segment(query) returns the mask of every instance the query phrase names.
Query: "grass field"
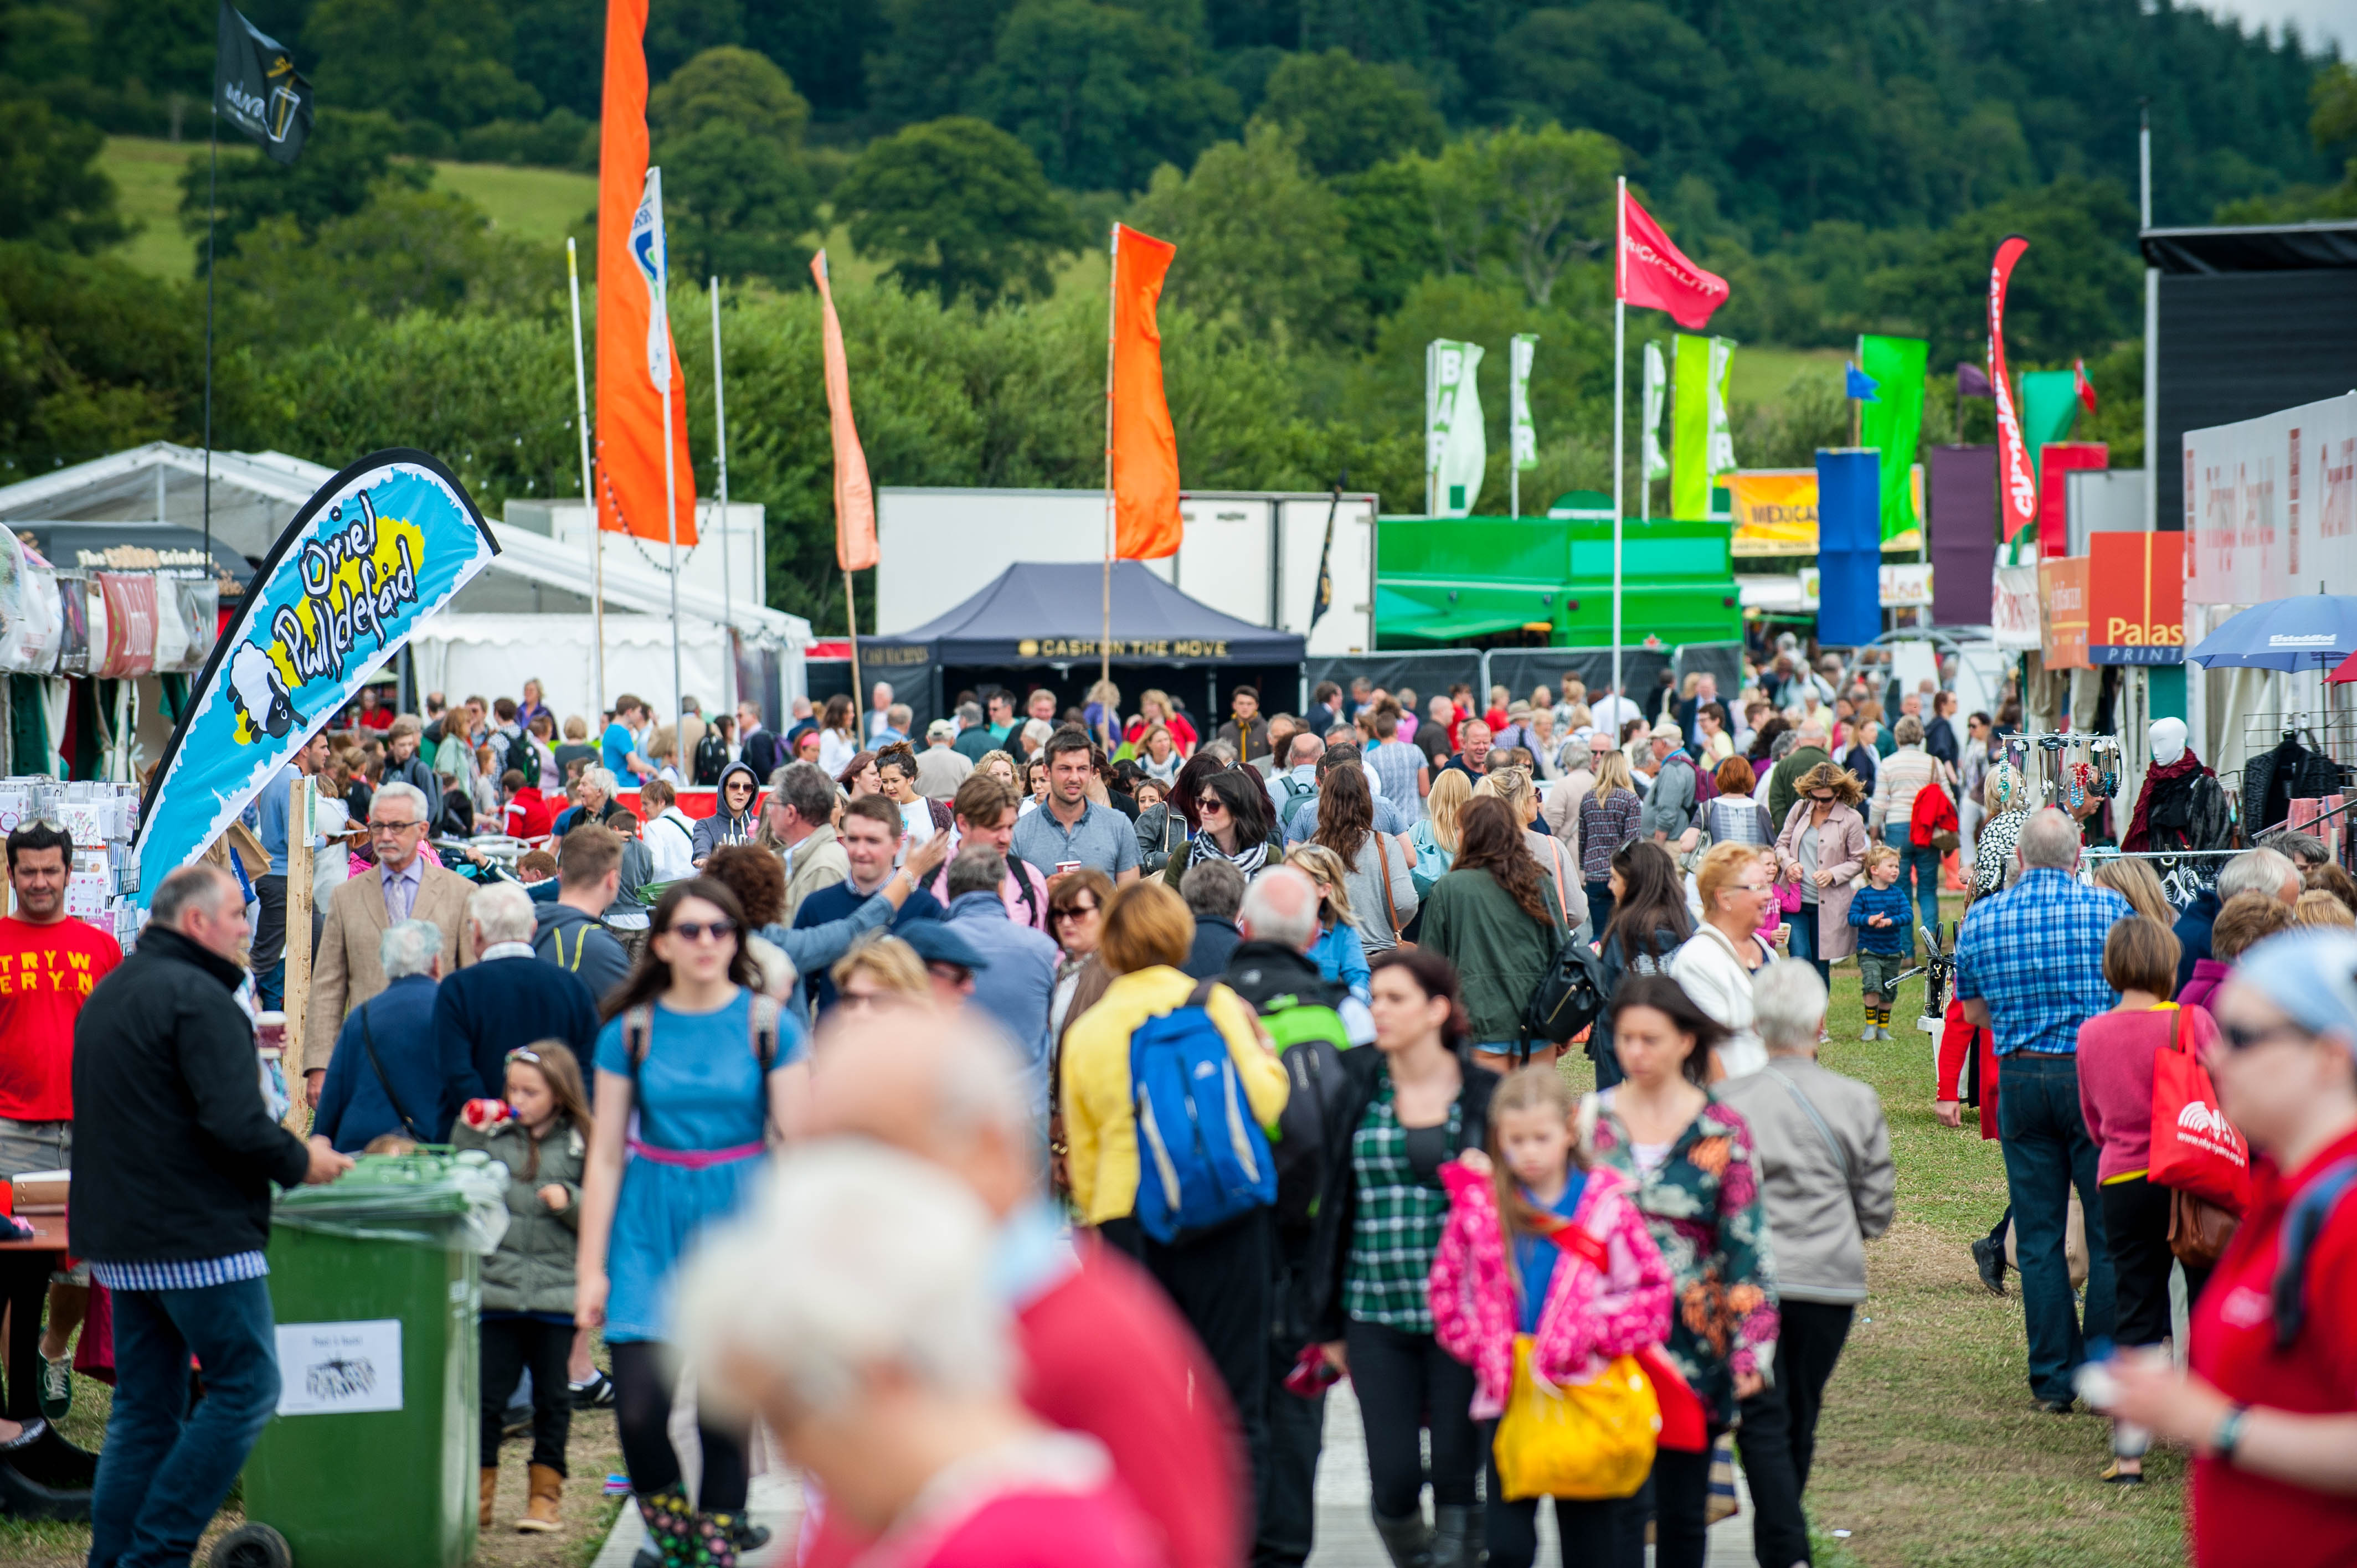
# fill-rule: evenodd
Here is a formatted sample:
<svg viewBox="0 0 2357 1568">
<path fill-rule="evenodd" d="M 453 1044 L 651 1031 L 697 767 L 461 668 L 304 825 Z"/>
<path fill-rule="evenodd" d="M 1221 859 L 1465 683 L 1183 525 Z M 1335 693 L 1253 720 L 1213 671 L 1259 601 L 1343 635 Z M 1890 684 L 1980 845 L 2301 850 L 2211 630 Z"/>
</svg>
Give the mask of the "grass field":
<svg viewBox="0 0 2357 1568">
<path fill-rule="evenodd" d="M 1738 349 L 1729 366 L 1729 403 L 1749 402 L 1770 407 L 1779 403 L 1795 378 L 1807 374 L 1838 386 L 1846 356 L 1842 350 L 1832 349 L 1795 349 L 1744 344 Z"/>
</svg>

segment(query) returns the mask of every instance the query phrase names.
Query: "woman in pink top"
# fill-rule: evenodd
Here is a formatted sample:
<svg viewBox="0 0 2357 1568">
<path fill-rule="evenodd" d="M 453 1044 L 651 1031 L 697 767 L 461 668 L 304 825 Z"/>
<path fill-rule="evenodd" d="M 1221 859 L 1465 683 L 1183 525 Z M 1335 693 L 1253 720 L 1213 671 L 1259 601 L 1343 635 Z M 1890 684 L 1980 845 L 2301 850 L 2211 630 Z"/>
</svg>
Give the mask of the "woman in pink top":
<svg viewBox="0 0 2357 1568">
<path fill-rule="evenodd" d="M 2181 948 L 2169 929 L 2147 917 L 2130 916 L 2113 926 L 2104 953 L 2104 978 L 2122 997 L 2117 1006 L 2082 1024 L 2077 1036 L 2077 1077 L 2083 1120 L 2097 1148 L 2103 1241 L 2114 1267 L 2116 1302 L 2114 1337 L 2121 1348 L 2158 1345 L 2170 1337 L 2170 1191 L 2147 1180 L 2155 1058 L 2176 1042 L 2198 1057 L 2217 1036 L 2208 1011 L 2169 1003 Z M 2115 1437 L 2115 1459 L 2103 1479 L 2130 1486 L 2142 1480 L 2142 1446 L 2130 1455 Z M 2187 1266 L 2189 1302 L 2199 1294 L 2209 1271 Z"/>
</svg>

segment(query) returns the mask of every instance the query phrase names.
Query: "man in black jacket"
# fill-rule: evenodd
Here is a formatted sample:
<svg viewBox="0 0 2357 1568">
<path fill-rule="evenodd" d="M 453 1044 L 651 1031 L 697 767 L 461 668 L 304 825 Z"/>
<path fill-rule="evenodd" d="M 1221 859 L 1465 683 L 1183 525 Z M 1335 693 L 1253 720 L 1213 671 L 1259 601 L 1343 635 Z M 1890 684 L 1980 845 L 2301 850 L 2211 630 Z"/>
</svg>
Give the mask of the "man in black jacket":
<svg viewBox="0 0 2357 1568">
<path fill-rule="evenodd" d="M 248 924 L 238 885 L 221 869 L 199 864 L 172 871 L 157 887 L 135 952 L 93 990 L 76 1025 L 73 1073 L 77 1116 L 70 1244 L 112 1293 L 117 1385 L 93 1492 L 91 1563 L 187 1562 L 279 1401 L 280 1384 L 264 1251 L 270 1229 L 271 1187 L 330 1182 L 352 1165 L 350 1157 L 307 1144 L 273 1121 L 261 1097 L 252 1022 L 233 999 Z M 190 1355 L 203 1366 L 206 1398 L 188 1410 Z"/>
</svg>

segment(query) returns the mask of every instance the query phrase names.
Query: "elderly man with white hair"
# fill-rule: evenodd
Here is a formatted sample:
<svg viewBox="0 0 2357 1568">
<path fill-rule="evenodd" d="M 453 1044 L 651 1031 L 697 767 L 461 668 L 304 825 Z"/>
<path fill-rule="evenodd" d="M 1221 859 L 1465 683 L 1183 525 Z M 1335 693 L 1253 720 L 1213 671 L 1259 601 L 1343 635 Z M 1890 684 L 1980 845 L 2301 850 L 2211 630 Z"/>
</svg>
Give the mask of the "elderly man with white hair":
<svg viewBox="0 0 2357 1568">
<path fill-rule="evenodd" d="M 595 998 L 580 975 L 535 955 L 537 908 L 520 884 L 504 881 L 475 889 L 468 902 L 468 931 L 479 956 L 476 963 L 441 982 L 432 1024 L 442 1052 L 446 1100 L 454 1110 L 471 1098 L 497 1099 L 503 1093 L 507 1053 L 543 1039 L 560 1039 L 585 1060 L 593 1047 L 599 1023 Z"/>
<path fill-rule="evenodd" d="M 2181 945 L 2177 986 L 2181 991 L 2191 981 L 2196 963 L 2212 957 L 2212 928 L 2225 901 L 2242 893 L 2255 892 L 2276 899 L 2288 908 L 2296 905 L 2305 887 L 2301 868 L 2290 856 L 2274 848 L 2254 848 L 2227 861 L 2219 873 L 2214 887 L 2201 891 L 2175 922 L 2174 932 Z"/>
<path fill-rule="evenodd" d="M 318 1057 L 328 1042 L 338 1038 L 348 1014 L 382 991 L 388 983 L 380 957 L 381 937 L 393 925 L 414 918 L 437 928 L 445 972 L 473 963 L 477 950 L 464 917 L 472 885 L 455 873 L 425 860 L 422 853 L 432 812 L 425 793 L 405 783 L 385 783 L 377 789 L 369 808 L 367 828 L 375 866 L 335 889 L 316 953 L 304 1037 L 308 1059 L 303 1065 L 312 1103 L 317 1103 L 328 1064 Z"/>
<path fill-rule="evenodd" d="M 388 983 L 378 995 L 354 1008 L 344 1023 L 328 1068 L 311 1133 L 312 1144 L 346 1154 L 361 1153 L 372 1140 L 390 1134 L 421 1144 L 440 1143 L 458 1107 L 446 1101 L 442 1059 L 433 1024 L 443 949 L 442 933 L 431 921 L 413 918 L 393 923 L 379 938 L 380 964 Z"/>
<path fill-rule="evenodd" d="M 1770 1056 L 1765 1069 L 1719 1085 L 1719 1099 L 1740 1112 L 1751 1129 L 1776 1262 L 1780 1330 L 1772 1384 L 1741 1403 L 1740 1444 L 1754 1504 L 1756 1558 L 1764 1564 L 1805 1563 L 1810 1540 L 1801 1501 L 1809 1477 L 1822 1397 L 1867 1285 L 1862 1243 L 1888 1230 L 1895 1213 L 1895 1177 L 1887 1122 L 1872 1088 L 1818 1065 L 1817 1050 L 1827 1006 L 1826 988 L 1810 963 L 1784 959 L 1766 966 L 1751 983 L 1755 1024 Z"/>
<path fill-rule="evenodd" d="M 948 1171 L 913 1154 L 849 1138 L 825 1140 L 789 1155 L 768 1178 L 753 1212 L 707 1242 L 681 1282 L 678 1337 L 707 1401 L 726 1397 L 761 1415 L 823 1499 L 823 1519 L 869 1541 L 888 1541 L 890 1560 L 908 1568 L 997 1560 L 1018 1542 L 1025 1561 L 1047 1568 L 1155 1568 L 1170 1561 L 1164 1539 L 1132 1499 L 1103 1442 L 1049 1423 L 1022 1402 L 1023 1338 L 998 1278 L 1006 1261 L 984 1202 Z M 642 1504 L 665 1560 L 735 1568 L 736 1550 L 658 1505 Z"/>
<path fill-rule="evenodd" d="M 2046 808 L 2028 816 L 2015 843 L 2021 873 L 2014 886 L 1974 903 L 1956 943 L 1956 993 L 1967 1022 L 1992 1030 L 1998 1066 L 1999 1128 L 2017 1238 L 2029 1346 L 2029 1380 L 2040 1409 L 2067 1414 L 2075 1398 L 2073 1378 L 2090 1338 L 2109 1338 L 2115 1323 L 2115 1280 L 2103 1233 L 2097 1154 L 2080 1107 L 2076 1057 L 2079 1025 L 2119 1003 L 2103 971 L 2103 952 L 2112 926 L 2133 912 L 2120 894 L 2075 878 L 2081 844 L 2079 824 L 2060 810 Z M 2074 1301 L 2064 1251 L 2069 1194 L 2075 1188 L 2081 1197 L 2089 1263 L 2083 1316 Z"/>
</svg>

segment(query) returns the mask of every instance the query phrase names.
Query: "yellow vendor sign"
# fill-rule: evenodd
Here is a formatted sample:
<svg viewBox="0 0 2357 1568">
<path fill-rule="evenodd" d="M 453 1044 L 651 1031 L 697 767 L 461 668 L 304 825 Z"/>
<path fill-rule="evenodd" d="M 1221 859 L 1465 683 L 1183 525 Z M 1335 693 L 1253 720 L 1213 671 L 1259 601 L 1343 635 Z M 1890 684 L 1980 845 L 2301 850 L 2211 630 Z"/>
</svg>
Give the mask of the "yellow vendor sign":
<svg viewBox="0 0 2357 1568">
<path fill-rule="evenodd" d="M 1732 553 L 1737 557 L 1815 555 L 1818 546 L 1818 476 L 1813 468 L 1740 470 L 1724 476 L 1733 524 Z M 1885 552 L 1917 551 L 1922 547 L 1921 530 L 1913 528 L 1883 542 Z M 1910 475 L 1917 517 L 1924 515 L 1922 465 L 1913 465 Z"/>
</svg>

